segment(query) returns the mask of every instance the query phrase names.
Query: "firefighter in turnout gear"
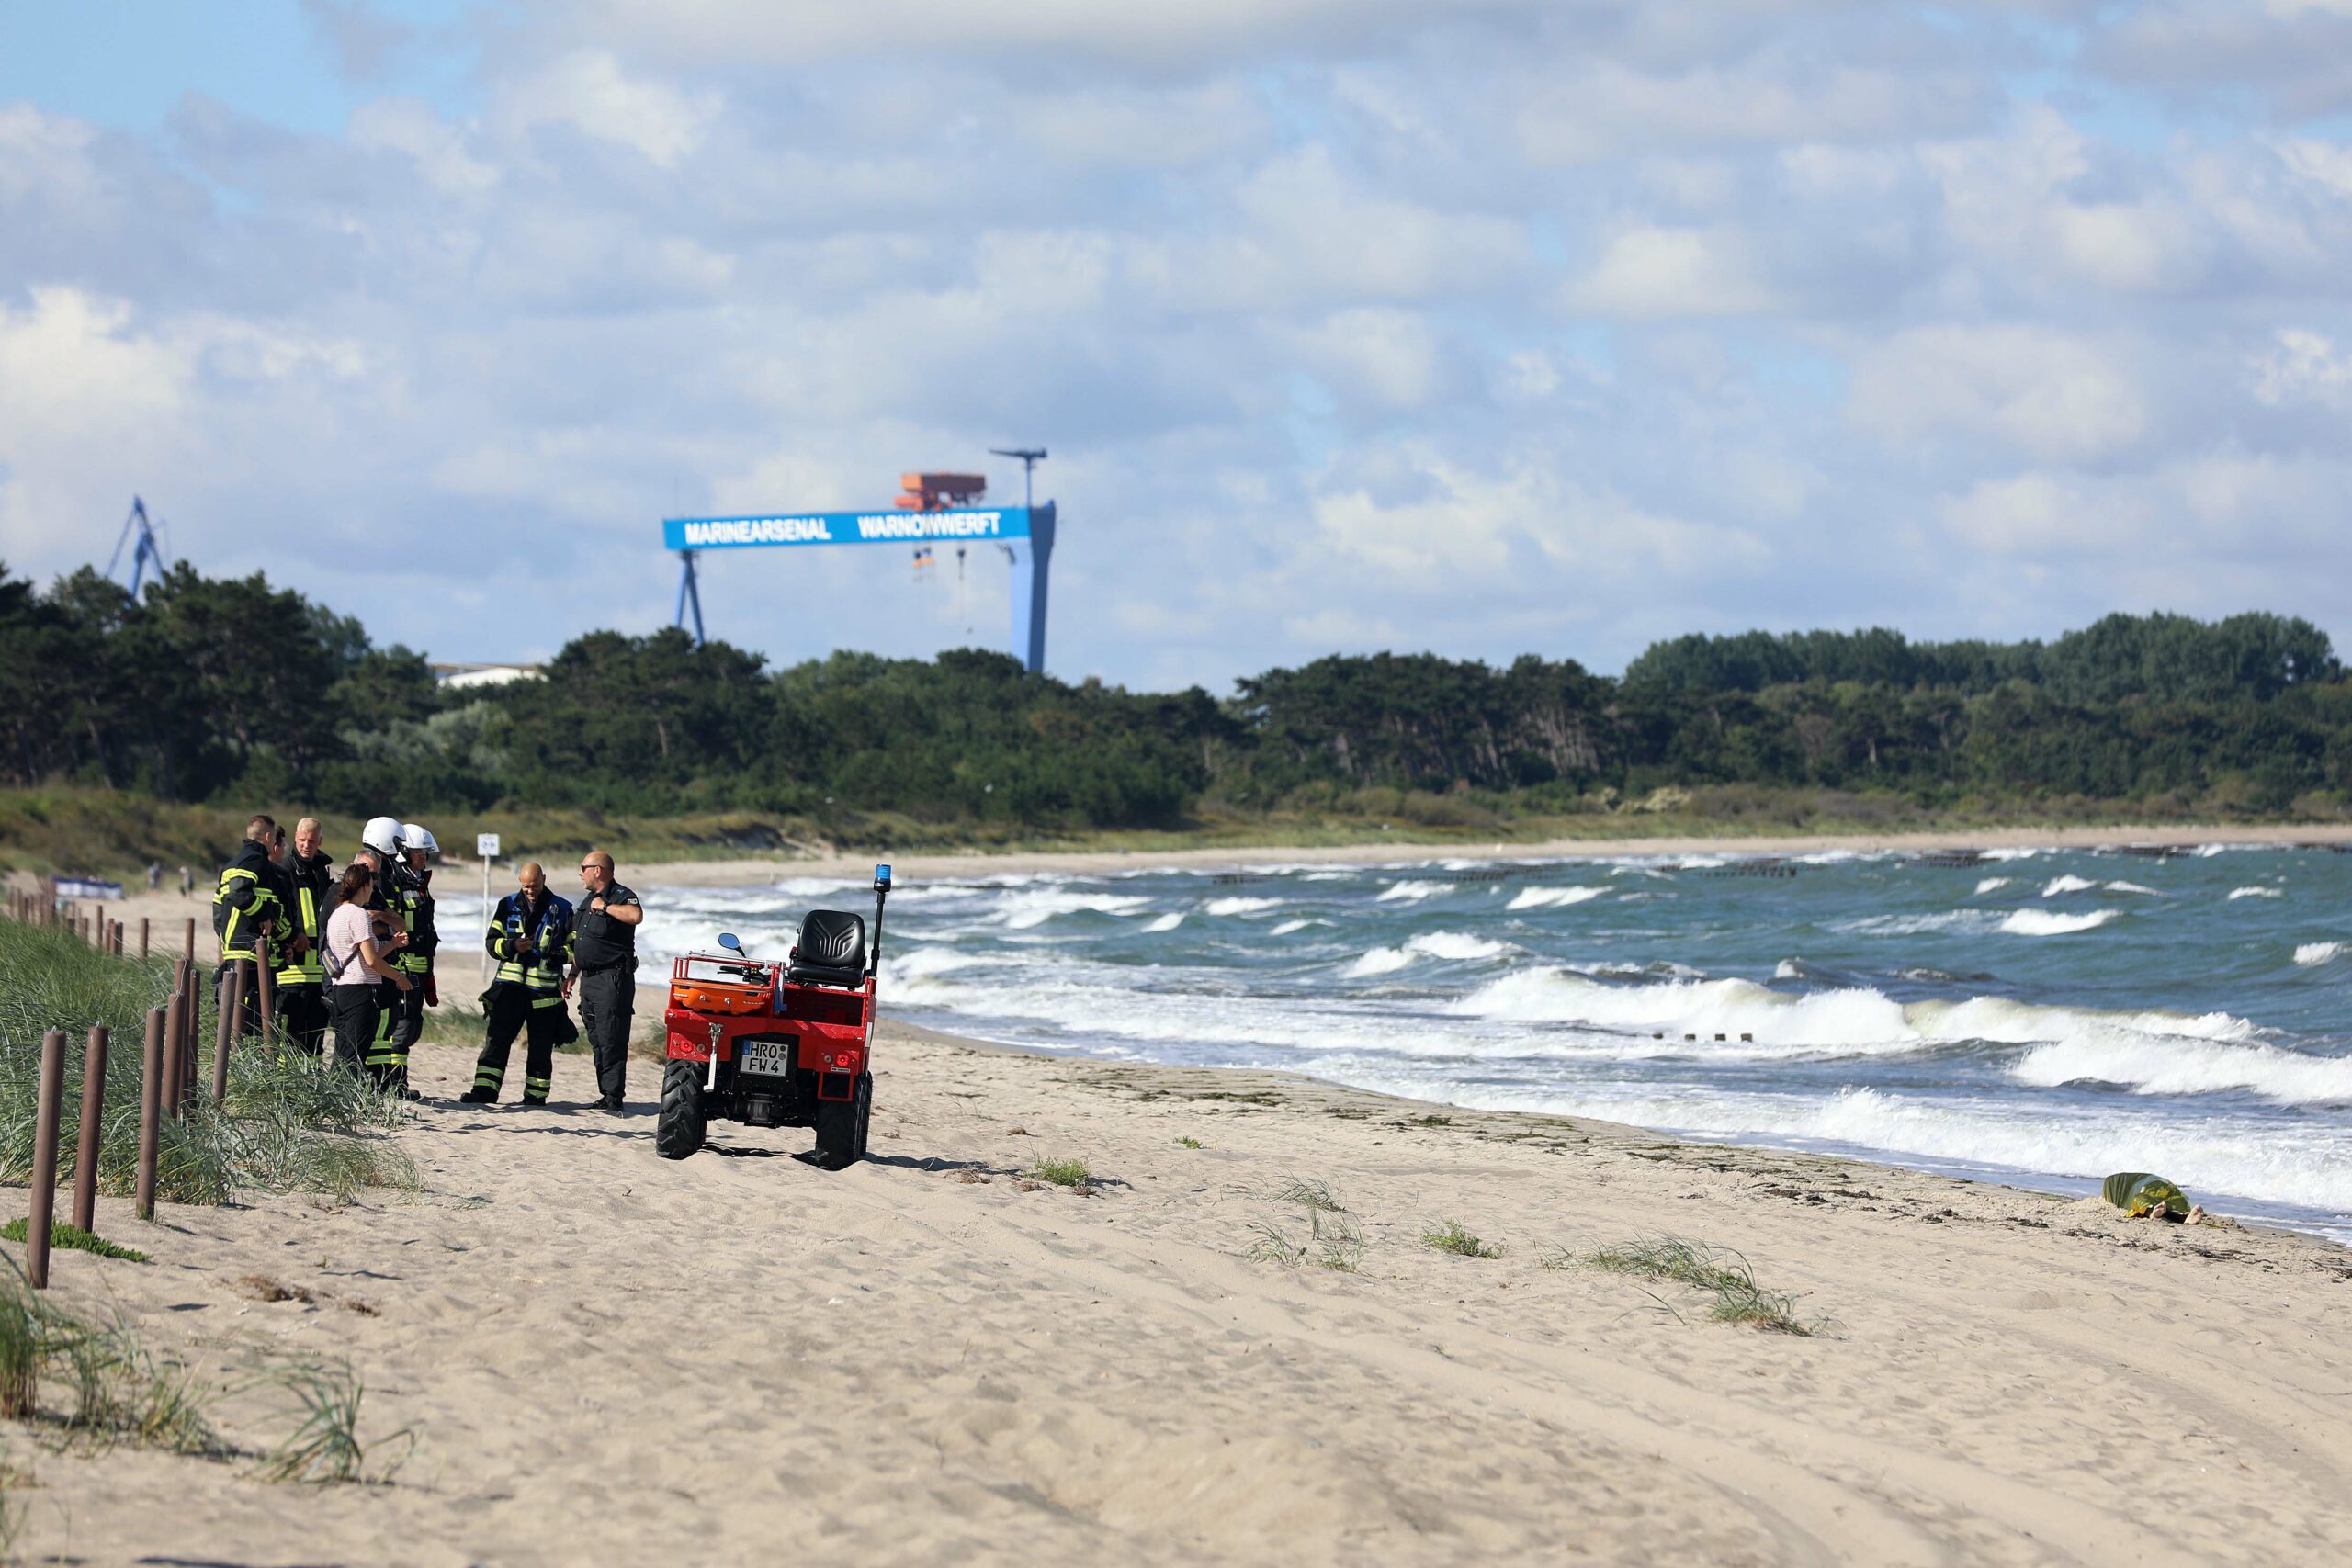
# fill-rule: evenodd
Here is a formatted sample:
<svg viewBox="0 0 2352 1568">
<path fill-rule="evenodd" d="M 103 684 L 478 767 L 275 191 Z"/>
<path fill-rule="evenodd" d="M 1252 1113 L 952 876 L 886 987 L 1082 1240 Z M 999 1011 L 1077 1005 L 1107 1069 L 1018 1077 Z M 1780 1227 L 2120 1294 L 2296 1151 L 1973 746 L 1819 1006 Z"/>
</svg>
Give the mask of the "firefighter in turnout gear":
<svg viewBox="0 0 2352 1568">
<path fill-rule="evenodd" d="M 265 931 L 273 927 L 280 936 L 287 931 L 287 903 L 291 888 L 278 862 L 285 852 L 284 832 L 267 815 L 256 815 L 249 822 L 238 853 L 220 873 L 212 901 L 212 922 L 220 945 L 220 963 L 215 976 L 217 1006 L 227 1008 L 231 977 L 242 967 L 245 978 L 238 1023 L 239 1035 L 258 1034 L 260 1025 L 257 962 L 263 958 Z"/>
<path fill-rule="evenodd" d="M 495 1103 L 499 1098 L 515 1034 L 528 1031 L 523 1104 L 545 1104 L 551 1088 L 553 1051 L 577 1036 L 565 1008 L 565 968 L 571 959 L 573 910 L 570 902 L 548 890 L 543 867 L 531 862 L 518 868 L 518 890 L 503 897 L 492 913 L 485 936 L 485 949 L 499 963 L 492 983 L 483 998 L 487 1019 L 485 1045 L 478 1060 L 473 1088 L 460 1099 L 469 1103 Z"/>
<path fill-rule="evenodd" d="M 406 1090 L 409 1054 L 422 1033 L 424 1009 L 438 1005 L 433 962 L 438 946 L 428 860 L 439 851 L 432 832 L 418 824 L 402 824 L 401 834 L 403 863 L 408 874 L 396 885 L 391 899 L 410 940 L 395 962 L 411 979 L 412 988 L 400 996 L 396 1015 L 391 1019 L 385 1070 Z"/>
<path fill-rule="evenodd" d="M 276 991 L 282 1034 L 300 1050 L 311 1056 L 321 1055 L 331 1017 L 324 991 L 323 935 L 330 890 L 334 884 L 329 859 L 320 848 L 322 833 L 316 818 L 304 818 L 296 825 L 287 871 L 292 898 L 288 905 L 286 938 L 277 944 Z"/>
</svg>

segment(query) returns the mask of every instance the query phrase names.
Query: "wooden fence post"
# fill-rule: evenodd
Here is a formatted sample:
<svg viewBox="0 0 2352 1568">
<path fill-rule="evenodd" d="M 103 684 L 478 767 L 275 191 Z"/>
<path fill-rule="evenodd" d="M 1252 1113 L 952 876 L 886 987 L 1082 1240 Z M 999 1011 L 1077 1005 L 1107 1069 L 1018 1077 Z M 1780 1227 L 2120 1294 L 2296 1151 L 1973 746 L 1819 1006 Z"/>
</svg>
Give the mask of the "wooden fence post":
<svg viewBox="0 0 2352 1568">
<path fill-rule="evenodd" d="M 166 1010 L 159 1008 L 149 1011 L 144 1031 L 141 1095 L 141 1121 L 135 1196 L 139 1218 L 149 1221 L 153 1220 L 164 1066 L 164 1043 L 167 1030 L 172 1027 Z M 181 1003 L 175 993 L 169 1012 L 175 1014 Z"/>
<path fill-rule="evenodd" d="M 62 1030 L 50 1030 L 42 1039 L 36 1120 L 36 1132 L 27 1242 L 27 1278 L 33 1289 L 46 1290 L 59 1138 L 65 1035 Z"/>
<path fill-rule="evenodd" d="M 178 1086 L 183 1071 L 182 1061 L 188 1027 L 188 1015 L 194 1004 L 188 962 L 184 958 L 176 963 L 174 989 L 170 998 L 158 1089 L 162 1114 L 176 1116 L 178 1107 Z"/>
<path fill-rule="evenodd" d="M 266 926 L 258 934 L 255 949 L 256 956 L 255 966 L 259 1020 L 259 1040 L 266 1048 L 274 1044 L 276 1033 L 274 1016 L 275 998 L 275 979 L 269 960 L 269 929 Z"/>
<path fill-rule="evenodd" d="M 241 1031 L 242 1014 L 246 991 L 244 964 L 235 961 L 229 966 L 224 996 L 220 999 L 212 1076 L 212 1096 L 216 1105 L 225 1100 L 229 1061 L 233 1042 Z"/>
<path fill-rule="evenodd" d="M 196 950 L 196 920 L 192 916 L 186 919 L 182 953 L 189 962 L 193 963 Z"/>
<path fill-rule="evenodd" d="M 109 1047 L 109 1034 L 105 1025 L 94 1025 L 87 1035 L 84 1068 L 84 1086 L 76 1159 L 76 1175 L 73 1223 L 85 1232 L 95 1232 L 95 1206 L 103 1128 L 106 1081 Z"/>
<path fill-rule="evenodd" d="M 151 918 L 142 916 L 140 922 L 138 957 L 142 960 L 150 958 L 151 943 Z"/>
</svg>

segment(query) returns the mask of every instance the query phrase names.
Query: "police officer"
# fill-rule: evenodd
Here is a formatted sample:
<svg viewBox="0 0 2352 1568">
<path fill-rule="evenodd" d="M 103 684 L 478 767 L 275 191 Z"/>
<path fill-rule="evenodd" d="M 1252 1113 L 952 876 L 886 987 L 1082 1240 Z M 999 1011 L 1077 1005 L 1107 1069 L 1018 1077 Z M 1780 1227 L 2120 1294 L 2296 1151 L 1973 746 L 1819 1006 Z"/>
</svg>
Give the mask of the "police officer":
<svg viewBox="0 0 2352 1568">
<path fill-rule="evenodd" d="M 565 1008 L 565 966 L 571 956 L 573 911 L 570 902 L 548 890 L 542 866 L 528 862 L 518 869 L 518 890 L 503 897 L 492 912 L 485 936 L 485 949 L 500 963 L 485 997 L 486 1037 L 471 1089 L 460 1099 L 468 1103 L 495 1103 L 499 1098 L 512 1045 L 517 1032 L 528 1031 L 523 1104 L 546 1104 L 551 1086 L 553 1050 L 571 1037 Z"/>
<path fill-rule="evenodd" d="M 261 959 L 265 927 L 286 928 L 286 902 L 290 890 L 279 863 L 284 854 L 284 834 L 271 817 L 258 813 L 247 823 L 245 837 L 232 862 L 220 872 L 212 900 L 212 922 L 220 945 L 220 963 L 215 976 L 217 1006 L 228 1007 L 230 977 L 243 965 L 245 979 L 237 1028 L 241 1035 L 259 1032 L 258 975 L 254 965 Z"/>
<path fill-rule="evenodd" d="M 410 939 L 396 962 L 412 981 L 411 988 L 401 996 L 392 1020 L 385 1067 L 406 1090 L 409 1054 L 421 1035 L 424 1009 L 438 1004 L 433 961 L 438 946 L 429 859 L 439 852 L 432 832 L 418 824 L 406 823 L 401 829 L 401 859 L 408 874 L 395 887 L 391 901 Z"/>
<path fill-rule="evenodd" d="M 330 1021 L 322 953 L 324 924 L 334 882 L 329 857 L 321 850 L 322 830 L 316 818 L 305 818 L 297 822 L 286 871 L 292 896 L 288 907 L 286 940 L 279 943 L 276 982 L 281 1032 L 297 1048 L 312 1056 L 321 1055 Z"/>
<path fill-rule="evenodd" d="M 614 879 L 614 859 L 608 852 L 594 850 L 583 857 L 579 873 L 586 895 L 576 913 L 574 956 L 582 1024 L 590 1041 L 598 1081 L 600 1109 L 616 1115 L 623 1111 L 627 1057 L 633 1016 L 636 930 L 644 914 L 637 894 Z M 565 996 L 570 996 L 573 982 L 566 982 Z"/>
</svg>

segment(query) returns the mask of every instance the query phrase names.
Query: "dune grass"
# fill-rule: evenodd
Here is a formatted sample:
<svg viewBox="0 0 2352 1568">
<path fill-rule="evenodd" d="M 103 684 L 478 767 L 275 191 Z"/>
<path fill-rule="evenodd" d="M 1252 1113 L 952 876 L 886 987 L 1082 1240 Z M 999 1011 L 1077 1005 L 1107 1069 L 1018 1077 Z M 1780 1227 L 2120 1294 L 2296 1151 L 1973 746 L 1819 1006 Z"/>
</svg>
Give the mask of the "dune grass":
<svg viewBox="0 0 2352 1568">
<path fill-rule="evenodd" d="M 1486 1242 L 1453 1220 L 1449 1219 L 1424 1230 L 1420 1238 L 1422 1245 L 1431 1249 L 1457 1256 L 1478 1258 L 1497 1258 L 1504 1255 L 1502 1247 Z"/>
<path fill-rule="evenodd" d="M 1042 1160 L 1035 1167 L 1032 1174 L 1035 1179 L 1070 1189 L 1091 1188 L 1092 1179 L 1089 1168 L 1081 1158 L 1066 1157 Z"/>
<path fill-rule="evenodd" d="M 52 1247 L 82 1251 L 104 1258 L 143 1263 L 151 1261 L 148 1255 L 136 1249 L 120 1246 L 86 1231 L 66 1221 L 55 1221 L 51 1228 L 51 1242 Z M 0 1229 L 0 1238 L 22 1243 L 28 1239 L 29 1219 L 20 1216 Z"/>
<path fill-rule="evenodd" d="M 1768 1291 L 1757 1284 L 1750 1264 L 1736 1252 L 1668 1235 L 1636 1240 L 1600 1248 L 1579 1258 L 1562 1249 L 1545 1259 L 1545 1267 L 1564 1267 L 1576 1261 L 1600 1270 L 1679 1281 L 1713 1295 L 1708 1315 L 1718 1321 L 1751 1326 L 1762 1331 L 1809 1337 L 1826 1325 L 1797 1316 L 1795 1294 Z"/>
<path fill-rule="evenodd" d="M 1368 1244 L 1359 1224 L 1325 1181 L 1295 1179 L 1271 1195 L 1275 1202 L 1298 1204 L 1305 1210 L 1310 1235 L 1300 1242 L 1278 1224 L 1267 1221 L 1254 1222 L 1250 1228 L 1253 1239 L 1243 1251 L 1245 1258 L 1295 1268 L 1312 1261 L 1317 1267 L 1338 1272 L 1358 1272 Z"/>
<path fill-rule="evenodd" d="M 199 1091 L 160 1129 L 157 1195 L 166 1202 L 219 1203 L 241 1190 L 320 1190 L 344 1200 L 368 1187 L 414 1187 L 414 1167 L 386 1134 L 402 1122 L 403 1107 L 355 1074 L 326 1070 L 313 1059 L 243 1042 L 232 1052 L 228 1100 L 218 1106 L 210 1101 L 209 1059 L 216 1028 L 207 973 L 201 973 Z M 70 1181 L 78 1139 L 85 1038 L 91 1024 L 105 1024 L 110 1032 L 98 1184 L 105 1192 L 129 1194 L 136 1178 L 140 1081 L 145 1013 L 168 1000 L 172 964 L 102 955 L 62 930 L 28 927 L 0 919 L 0 1182 L 28 1183 L 32 1165 L 41 1035 L 52 1027 L 68 1033 L 61 1135 L 61 1186 Z"/>
</svg>

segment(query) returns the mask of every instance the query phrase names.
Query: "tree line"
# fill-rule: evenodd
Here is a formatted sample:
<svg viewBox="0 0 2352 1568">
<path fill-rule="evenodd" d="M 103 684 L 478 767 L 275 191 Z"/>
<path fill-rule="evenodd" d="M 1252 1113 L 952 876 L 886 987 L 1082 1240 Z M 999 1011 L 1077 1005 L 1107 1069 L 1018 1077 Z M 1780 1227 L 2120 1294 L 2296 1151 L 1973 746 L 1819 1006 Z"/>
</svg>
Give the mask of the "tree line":
<svg viewBox="0 0 2352 1568">
<path fill-rule="evenodd" d="M 1232 694 L 1147 693 L 1028 674 L 1008 656 L 967 649 L 924 661 L 849 652 L 773 671 L 757 653 L 667 630 L 642 637 L 599 630 L 572 640 L 533 679 L 486 691 L 447 692 L 416 651 L 375 646 L 362 625 L 262 579 L 209 579 L 182 563 L 133 598 L 87 567 L 42 589 L 0 571 L 0 780 L 19 785 L 77 781 L 187 801 L 300 800 L 355 815 L 534 804 L 664 815 L 712 809 L 812 814 L 826 807 L 1052 829 L 1179 824 L 1197 809 L 1342 808 L 1367 791 L 1476 794 L 1538 810 L 1590 810 L 1664 787 L 1736 784 L 1901 791 L 1927 804 L 2047 798 L 2211 801 L 2257 813 L 2352 799 L 2352 687 L 2322 631 L 2304 620 L 2255 613 L 2208 623 L 2176 615 L 2113 615 L 2048 643 L 1913 643 L 1894 630 L 1686 637 L 1654 645 L 1617 679 L 1531 653 L 1503 667 L 1427 655 L 1334 656 L 1240 680 Z"/>
</svg>

